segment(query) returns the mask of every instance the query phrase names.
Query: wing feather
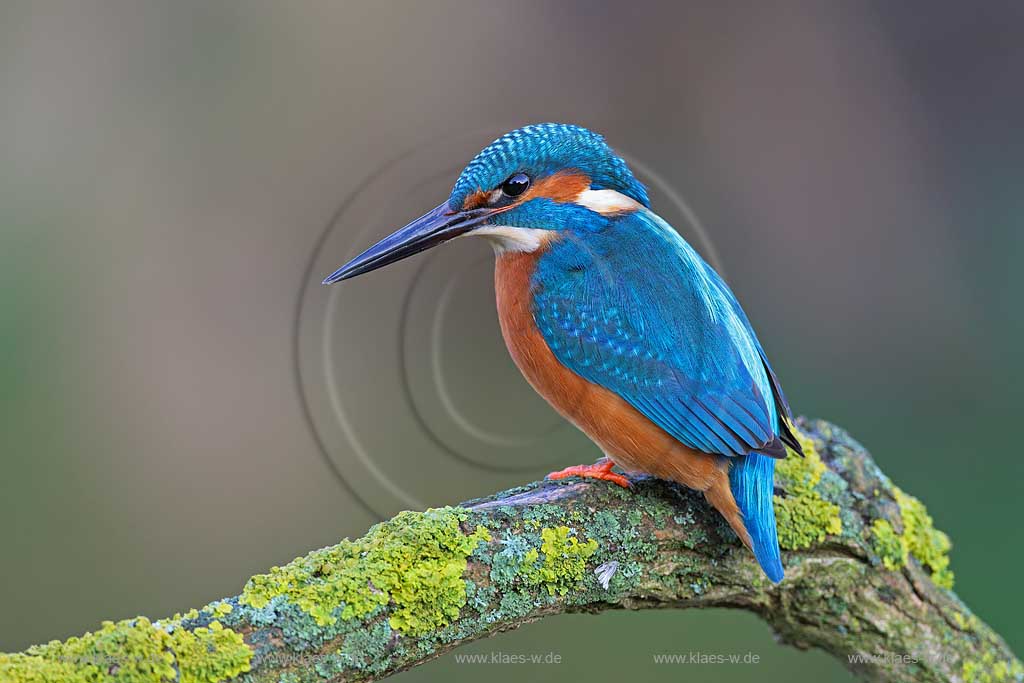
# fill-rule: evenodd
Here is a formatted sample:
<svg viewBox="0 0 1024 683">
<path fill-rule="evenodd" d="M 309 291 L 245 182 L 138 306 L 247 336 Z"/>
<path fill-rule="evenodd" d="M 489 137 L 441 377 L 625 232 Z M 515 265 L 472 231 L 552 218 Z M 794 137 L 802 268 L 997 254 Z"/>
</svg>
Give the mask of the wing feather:
<svg viewBox="0 0 1024 683">
<path fill-rule="evenodd" d="M 735 456 L 753 452 L 784 458 L 786 446 L 796 441 L 788 429 L 789 407 L 749 322 L 727 285 L 672 228 L 651 212 L 641 211 L 613 222 L 600 234 L 588 235 L 583 250 L 577 240 L 557 241 L 541 259 L 534 277 L 534 317 L 539 329 L 558 360 L 584 378 L 614 392 L 685 445 L 704 452 Z"/>
</svg>

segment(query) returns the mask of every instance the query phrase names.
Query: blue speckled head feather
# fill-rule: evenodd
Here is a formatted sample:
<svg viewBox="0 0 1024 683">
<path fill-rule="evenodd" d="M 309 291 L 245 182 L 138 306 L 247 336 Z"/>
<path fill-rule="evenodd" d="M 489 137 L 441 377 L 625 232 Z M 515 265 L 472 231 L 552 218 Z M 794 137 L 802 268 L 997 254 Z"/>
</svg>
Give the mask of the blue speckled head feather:
<svg viewBox="0 0 1024 683">
<path fill-rule="evenodd" d="M 523 127 L 501 136 L 485 148 L 467 165 L 455 184 L 447 204 L 453 209 L 461 208 L 466 197 L 478 190 L 490 191 L 514 173 L 521 172 L 535 178 L 573 167 L 590 176 L 592 189 L 613 189 L 649 207 L 649 199 L 645 188 L 634 176 L 626 164 L 606 143 L 601 135 L 573 124 L 543 123 Z"/>
</svg>

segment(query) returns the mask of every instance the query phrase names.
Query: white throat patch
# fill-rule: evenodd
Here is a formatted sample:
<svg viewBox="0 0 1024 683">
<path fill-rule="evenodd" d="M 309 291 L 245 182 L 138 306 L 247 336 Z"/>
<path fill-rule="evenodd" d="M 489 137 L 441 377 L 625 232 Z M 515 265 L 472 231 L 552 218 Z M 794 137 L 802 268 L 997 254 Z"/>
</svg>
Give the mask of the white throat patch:
<svg viewBox="0 0 1024 683">
<path fill-rule="evenodd" d="M 532 252 L 537 250 L 555 237 L 555 233 L 549 230 L 528 228 L 513 226 L 490 225 L 477 228 L 469 232 L 466 236 L 480 236 L 486 238 L 491 244 L 496 254 L 500 255 L 507 252 Z"/>
</svg>

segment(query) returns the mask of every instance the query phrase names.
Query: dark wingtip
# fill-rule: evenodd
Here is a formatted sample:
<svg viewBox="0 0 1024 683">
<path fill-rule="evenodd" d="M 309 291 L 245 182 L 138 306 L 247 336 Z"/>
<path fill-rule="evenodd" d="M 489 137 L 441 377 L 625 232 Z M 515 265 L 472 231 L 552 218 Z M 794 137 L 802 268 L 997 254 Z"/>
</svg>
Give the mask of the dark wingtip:
<svg viewBox="0 0 1024 683">
<path fill-rule="evenodd" d="M 787 445 L 779 436 L 775 436 L 764 446 L 753 452 L 773 458 L 781 459 L 787 457 Z"/>
<path fill-rule="evenodd" d="M 797 438 L 793 427 L 788 421 L 785 421 L 783 427 L 781 439 L 783 443 L 801 457 L 806 457 L 800 442 Z"/>
</svg>

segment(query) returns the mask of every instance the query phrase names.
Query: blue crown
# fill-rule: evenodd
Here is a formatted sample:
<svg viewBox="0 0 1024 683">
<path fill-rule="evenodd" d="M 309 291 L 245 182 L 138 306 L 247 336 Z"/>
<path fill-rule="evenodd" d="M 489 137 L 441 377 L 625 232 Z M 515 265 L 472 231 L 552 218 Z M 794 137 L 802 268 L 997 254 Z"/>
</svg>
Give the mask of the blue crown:
<svg viewBox="0 0 1024 683">
<path fill-rule="evenodd" d="M 552 123 L 543 123 L 523 127 L 501 136 L 480 152 L 465 168 L 455 184 L 448 203 L 454 209 L 461 207 L 466 197 L 477 189 L 492 190 L 514 173 L 522 172 L 534 178 L 568 168 L 578 169 L 590 177 L 592 189 L 613 189 L 649 207 L 649 201 L 646 189 L 634 176 L 626 164 L 605 142 L 603 136 L 576 125 Z"/>
</svg>

